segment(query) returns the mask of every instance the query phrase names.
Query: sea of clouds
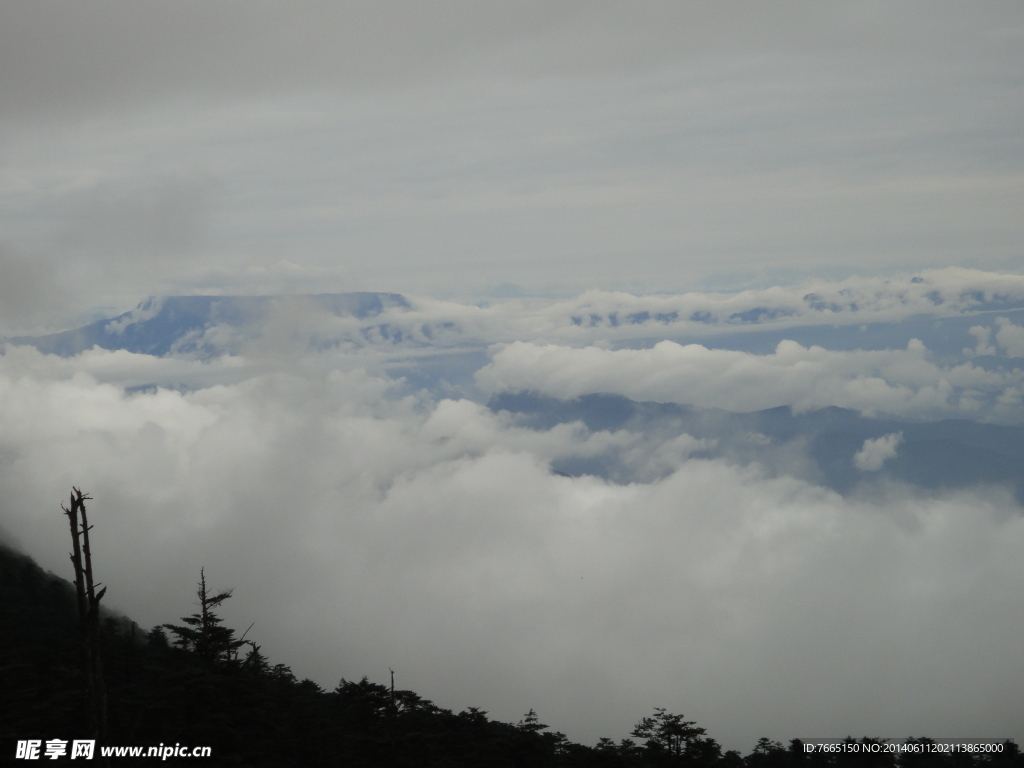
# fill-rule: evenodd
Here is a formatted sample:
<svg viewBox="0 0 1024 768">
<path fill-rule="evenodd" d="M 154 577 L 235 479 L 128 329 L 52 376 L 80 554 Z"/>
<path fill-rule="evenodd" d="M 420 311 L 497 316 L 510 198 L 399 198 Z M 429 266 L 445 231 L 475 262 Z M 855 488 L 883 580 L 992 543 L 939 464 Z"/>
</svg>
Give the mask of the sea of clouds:
<svg viewBox="0 0 1024 768">
<path fill-rule="evenodd" d="M 588 428 L 582 421 L 534 428 L 486 404 L 496 394 L 525 391 L 566 399 L 596 392 L 743 412 L 788 405 L 796 412 L 835 406 L 920 420 L 954 417 L 1021 423 L 1024 278 L 951 269 L 882 280 L 866 278 L 741 293 L 654 296 L 596 293 L 555 301 L 520 299 L 475 306 L 413 298 L 368 320 L 313 312 L 288 301 L 259 331 L 214 323 L 175 352 L 161 357 L 98 347 L 64 358 L 10 342 L 0 357 L 0 518 L 6 538 L 67 578 L 67 524 L 58 507 L 73 484 L 90 493 L 96 575 L 109 587 L 107 602 L 147 627 L 191 613 L 200 566 L 215 587 L 236 589 L 223 614 L 271 655 L 327 687 L 365 675 L 382 682 L 391 666 L 398 684 L 455 710 L 474 705 L 513 722 L 529 709 L 573 739 L 621 738 L 656 705 L 687 714 L 728 746 L 747 751 L 758 738 L 893 736 L 1017 737 L 1024 700 L 1024 516 L 1008 487 L 984 485 L 940 492 L 883 481 L 844 497 L 795 471 L 804 457 L 791 455 L 792 473 L 706 452 L 713 438 Z M 553 461 L 599 455 L 612 447 L 657 470 L 625 482 L 552 472 Z M 854 460 L 866 475 L 902 450 L 900 433 L 866 441 Z M 875 341 L 863 348 L 830 348 L 785 338 L 813 326 L 841 338 L 844 327 Z M 768 352 L 748 351 L 737 338 L 771 332 L 783 335 Z M 906 335 L 924 326 L 956 337 L 939 343 Z"/>
</svg>

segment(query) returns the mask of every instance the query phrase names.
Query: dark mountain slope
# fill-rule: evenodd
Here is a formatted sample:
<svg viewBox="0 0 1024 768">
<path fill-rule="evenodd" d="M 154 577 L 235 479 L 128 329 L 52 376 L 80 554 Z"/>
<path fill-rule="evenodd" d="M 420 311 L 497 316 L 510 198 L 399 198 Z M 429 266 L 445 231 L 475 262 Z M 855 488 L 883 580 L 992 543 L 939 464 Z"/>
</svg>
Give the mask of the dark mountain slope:
<svg viewBox="0 0 1024 768">
<path fill-rule="evenodd" d="M 695 727 L 683 742 L 672 729 L 683 717 L 656 710 L 654 718 L 644 718 L 633 733 L 646 743 L 601 741 L 596 748 L 575 744 L 541 724 L 532 710 L 516 725 L 490 720 L 486 713 L 473 707 L 457 714 L 441 708 L 408 690 L 394 690 L 367 680 L 342 682 L 330 693 L 308 680 L 298 681 L 287 666 L 249 658 L 215 662 L 167 645 L 164 635 L 155 630 L 144 635 L 132 621 L 109 614 L 104 624 L 101 648 L 109 701 L 110 745 L 149 747 L 158 745 L 207 746 L 213 750 L 205 764 L 223 766 L 477 767 L 514 768 L 653 768 L 657 766 L 757 766 L 783 768 L 853 765 L 936 768 L 995 766 L 1024 768 L 1024 760 L 1011 742 L 998 754 L 917 755 L 881 755 L 877 761 L 848 761 L 853 752 L 806 753 L 797 739 L 787 747 L 764 739 L 748 757 L 725 751 Z M 13 763 L 18 740 L 89 739 L 83 724 L 77 657 L 77 621 L 72 584 L 40 569 L 31 559 L 0 546 L 0 762 Z M 132 765 L 195 764 L 194 758 L 132 758 Z"/>
</svg>

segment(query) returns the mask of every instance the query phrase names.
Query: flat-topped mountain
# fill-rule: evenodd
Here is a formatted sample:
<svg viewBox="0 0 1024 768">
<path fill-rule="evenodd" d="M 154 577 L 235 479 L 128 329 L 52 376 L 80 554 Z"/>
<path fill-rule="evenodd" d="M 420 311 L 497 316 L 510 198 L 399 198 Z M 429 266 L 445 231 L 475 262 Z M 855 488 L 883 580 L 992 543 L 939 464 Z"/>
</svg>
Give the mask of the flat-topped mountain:
<svg viewBox="0 0 1024 768">
<path fill-rule="evenodd" d="M 284 296 L 176 296 L 146 299 L 133 310 L 113 318 L 100 320 L 80 328 L 42 336 L 26 336 L 11 338 L 12 343 L 33 346 L 43 353 L 70 357 L 95 346 L 109 350 L 123 349 L 135 353 L 163 355 L 173 351 L 189 351 L 207 329 L 217 326 L 258 330 L 278 311 L 319 312 L 341 317 L 371 318 L 390 308 L 410 306 L 404 297 L 393 293 L 357 292 L 352 293 Z"/>
</svg>

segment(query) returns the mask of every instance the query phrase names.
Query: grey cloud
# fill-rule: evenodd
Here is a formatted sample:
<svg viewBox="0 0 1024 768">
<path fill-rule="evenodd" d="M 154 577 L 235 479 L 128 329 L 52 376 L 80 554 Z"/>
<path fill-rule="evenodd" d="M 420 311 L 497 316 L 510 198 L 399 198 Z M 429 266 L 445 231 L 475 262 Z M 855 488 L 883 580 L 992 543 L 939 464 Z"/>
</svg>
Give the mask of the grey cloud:
<svg viewBox="0 0 1024 768">
<path fill-rule="evenodd" d="M 51 214 L 50 225 L 59 222 L 53 247 L 72 257 L 77 254 L 101 255 L 124 263 L 134 260 L 147 263 L 147 271 L 162 257 L 171 256 L 182 261 L 196 259 L 195 250 L 204 233 L 207 212 L 214 198 L 209 183 L 189 180 L 147 184 L 140 189 L 107 183 L 77 190 L 56 201 Z"/>
<path fill-rule="evenodd" d="M 69 283 L 63 278 L 53 260 L 44 256 L 19 254 L 5 243 L 0 243 L 0 335 L 11 335 L 45 329 L 50 322 L 66 322 L 73 319 L 63 311 L 72 294 Z"/>
<path fill-rule="evenodd" d="M 91 72 L 88 62 L 75 64 L 104 93 L 81 97 L 91 118 L 50 116 L 27 127 L 10 125 L 5 138 L 4 224 L 23 251 L 53 252 L 47 237 L 67 214 L 59 190 L 99 178 L 111 200 L 131 200 L 158 180 L 207 173 L 222 186 L 207 206 L 210 241 L 186 243 L 205 263 L 177 275 L 178 288 L 165 289 L 131 272 L 119 277 L 100 252 L 89 254 L 88 267 L 139 293 L 182 292 L 182 286 L 248 292 L 279 262 L 298 264 L 307 287 L 324 278 L 351 288 L 463 295 L 502 280 L 572 291 L 594 287 L 678 290 L 720 272 L 740 272 L 746 282 L 762 267 L 788 269 L 799 276 L 825 271 L 891 270 L 946 263 L 1016 266 L 1022 116 L 1013 60 L 994 66 L 986 57 L 1009 44 L 982 34 L 995 20 L 975 10 L 922 27 L 896 12 L 897 41 L 885 23 L 834 17 L 810 3 L 737 14 L 716 6 L 665 4 L 650 12 L 610 5 L 431 6 L 398 14 L 395 30 L 379 20 L 384 40 L 351 46 L 366 73 L 387 72 L 391 62 L 434 76 L 396 88 L 373 85 L 337 89 L 329 84 L 335 70 L 316 61 L 320 36 L 337 40 L 322 49 L 346 57 L 345 35 L 364 34 L 360 13 L 387 15 L 389 6 L 354 6 L 352 23 L 337 33 L 318 4 L 304 15 L 291 6 L 260 5 L 248 14 L 228 14 L 222 6 L 160 6 L 148 22 L 143 11 L 68 10 L 68 24 L 79 14 L 104 16 L 116 44 L 122 22 L 185 39 L 165 44 L 182 62 L 126 62 L 113 74 Z M 549 57 L 581 47 L 615 58 L 621 45 L 667 61 L 591 67 L 582 56 L 578 74 L 544 67 Z M 98 210 L 95 226 L 78 225 L 74 234 L 91 243 L 134 234 L 124 221 Z M 97 57 L 120 55 L 98 22 L 81 21 L 74 45 Z M 61 58 L 41 43 L 24 48 L 47 61 L 1 67 L 16 87 Z M 263 77 L 258 62 L 235 61 L 234 35 L 245 40 L 250 28 L 273 73 Z M 190 33 L 209 40 L 211 64 L 186 45 Z M 917 36 L 956 40 L 953 52 L 931 45 L 914 46 Z M 48 35 L 19 29 L 17 15 L 8 28 L 23 41 Z M 404 33 L 417 35 L 436 56 L 405 44 Z M 494 64 L 503 56 L 526 62 L 526 71 Z M 296 54 L 296 66 L 276 66 L 272 57 Z M 243 72 L 236 87 L 227 81 L 234 65 Z M 0 48 L 15 56 L 23 42 Z M 364 44 L 377 52 L 361 59 Z"/>
<path fill-rule="evenodd" d="M 118 181 L 109 178 L 110 168 L 94 167 L 55 184 L 47 175 L 51 169 L 34 169 L 38 176 L 35 192 L 45 188 L 44 194 L 25 197 L 19 189 L 7 187 L 8 210 L 6 218 L 21 249 L 39 254 L 35 271 L 48 270 L 77 310 L 112 304 L 121 306 L 135 296 L 134 287 L 143 284 L 155 286 L 169 285 L 206 268 L 210 228 L 217 202 L 216 183 L 200 178 Z"/>
<path fill-rule="evenodd" d="M 97 108 L 120 107 L 194 93 L 217 97 L 312 89 L 336 85 L 365 85 L 419 79 L 433 70 L 459 70 L 462 57 L 494 47 L 583 13 L 583 4 L 519 3 L 514 7 L 496 3 L 445 2 L 412 6 L 398 2 L 308 2 L 301 5 L 272 3 L 249 4 L 185 2 L 173 4 L 109 0 L 82 6 L 50 2 L 14 2 L 5 11 L 4 31 L 0 43 L 0 95 L 16 112 L 70 108 L 78 112 L 94 112 Z"/>
<path fill-rule="evenodd" d="M 14 111 L 72 105 L 80 110 L 190 92 L 235 93 L 420 79 L 424 73 L 473 74 L 481 70 L 527 73 L 608 74 L 715 54 L 786 55 L 868 50 L 877 55 L 947 56 L 983 51 L 990 59 L 1011 56 L 1015 31 L 1023 23 L 1018 5 L 991 3 L 942 10 L 926 3 L 884 4 L 828 8 L 809 2 L 785 2 L 762 8 L 736 4 L 687 4 L 652 2 L 639 7 L 614 2 L 516 3 L 447 1 L 413 6 L 398 2 L 322 2 L 249 4 L 184 2 L 172 4 L 107 0 L 86 5 L 21 1 L 7 4 L 0 48 L 0 95 Z"/>
</svg>

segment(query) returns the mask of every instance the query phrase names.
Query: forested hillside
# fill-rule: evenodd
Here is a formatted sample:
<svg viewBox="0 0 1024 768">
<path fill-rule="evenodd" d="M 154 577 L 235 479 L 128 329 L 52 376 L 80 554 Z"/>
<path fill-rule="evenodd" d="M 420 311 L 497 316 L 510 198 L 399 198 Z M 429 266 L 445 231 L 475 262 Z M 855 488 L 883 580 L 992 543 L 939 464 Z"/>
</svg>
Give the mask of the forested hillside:
<svg viewBox="0 0 1024 768">
<path fill-rule="evenodd" d="M 127 618 L 107 613 L 102 620 L 101 647 L 108 700 L 110 745 L 176 744 L 213 747 L 211 764 L 246 766 L 597 766 L 808 766 L 1023 766 L 1024 759 L 1010 742 L 1000 755 L 882 753 L 871 739 L 847 739 L 846 752 L 808 752 L 798 739 L 786 745 L 763 738 L 747 756 L 724 750 L 699 725 L 659 708 L 636 723 L 631 738 L 617 743 L 604 738 L 595 746 L 578 745 L 542 723 L 532 709 L 515 725 L 490 719 L 486 712 L 472 707 L 458 713 L 437 706 L 414 693 L 364 679 L 344 680 L 329 692 L 310 680 L 298 680 L 286 664 L 270 664 L 254 641 L 241 639 L 216 616 L 214 609 L 231 594 L 207 589 L 204 576 L 197 591 L 199 612 L 176 623 L 144 630 Z M 0 690 L 0 737 L 7 760 L 14 756 L 18 740 L 89 738 L 78 656 L 78 627 L 74 586 L 43 570 L 27 556 L 0 547 L 0 603 L 3 607 L 0 640 L 4 683 Z"/>
</svg>

